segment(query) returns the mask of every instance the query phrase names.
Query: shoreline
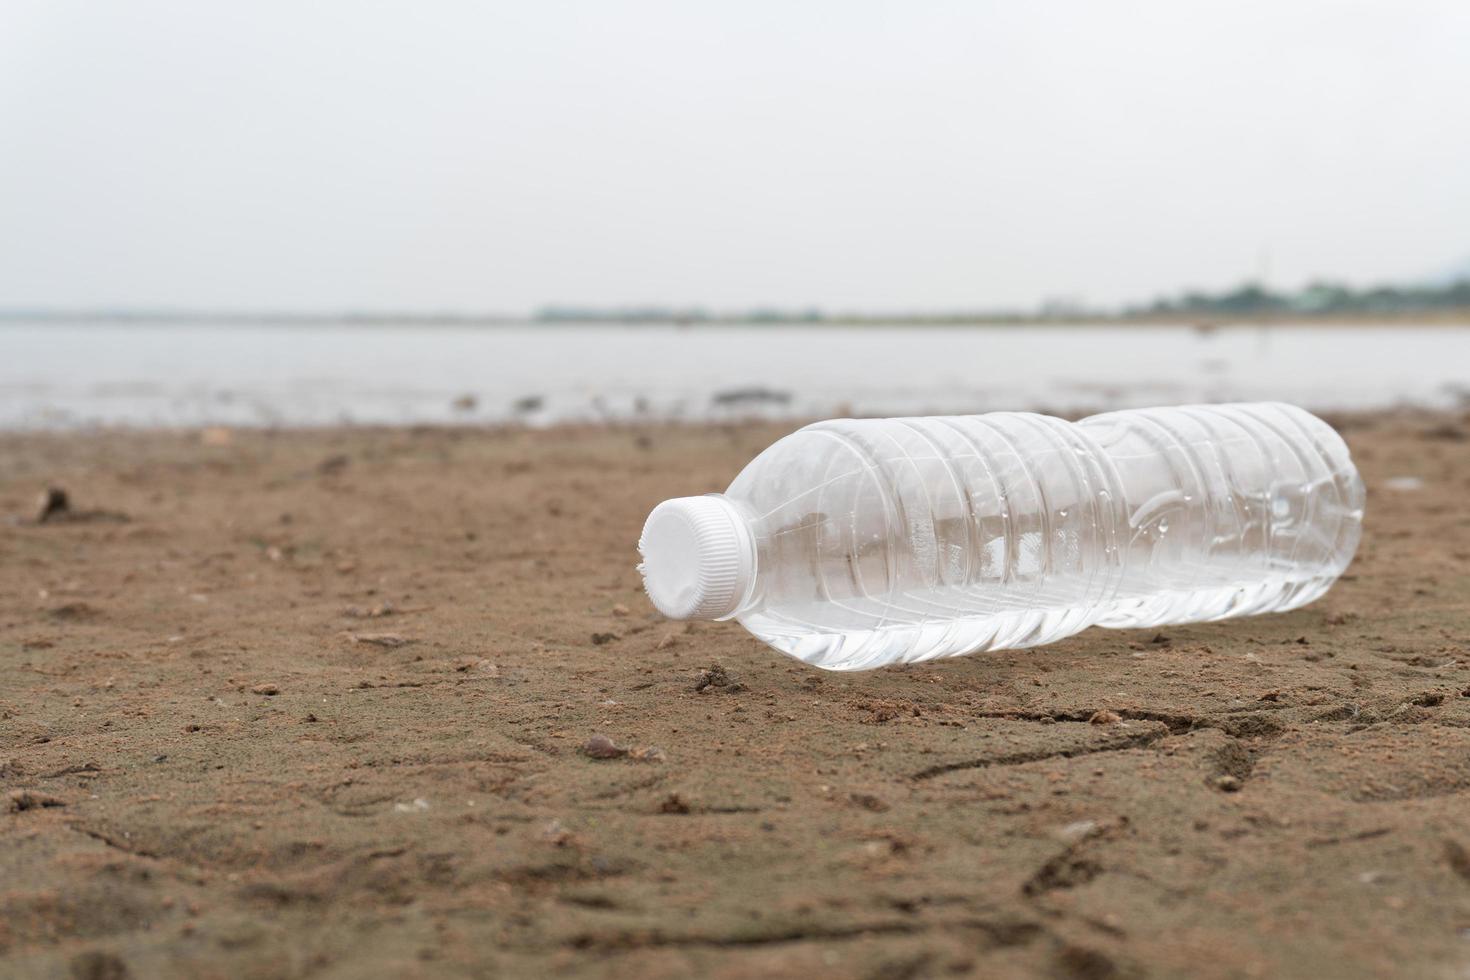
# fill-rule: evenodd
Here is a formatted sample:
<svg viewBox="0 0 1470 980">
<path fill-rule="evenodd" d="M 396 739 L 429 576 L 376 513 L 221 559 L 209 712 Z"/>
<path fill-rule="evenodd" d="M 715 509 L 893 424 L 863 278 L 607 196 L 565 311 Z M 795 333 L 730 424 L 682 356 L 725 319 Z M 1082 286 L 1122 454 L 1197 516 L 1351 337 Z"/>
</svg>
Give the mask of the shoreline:
<svg viewBox="0 0 1470 980">
<path fill-rule="evenodd" d="M 879 418 L 874 415 L 800 415 L 733 415 L 727 418 L 651 417 L 609 417 L 603 420 L 550 420 L 540 423 L 508 418 L 466 419 L 462 421 L 382 422 L 377 421 L 291 424 L 243 422 L 184 422 L 173 424 L 90 423 L 71 426 L 0 427 L 0 441 L 82 440 L 95 438 L 178 439 L 208 448 L 228 447 L 237 437 L 336 439 L 352 436 L 389 437 L 396 435 L 462 437 L 477 435 L 492 437 L 595 438 L 598 434 L 648 436 L 664 433 L 696 434 L 711 431 L 748 430 L 788 432 L 818 422 L 844 418 Z M 1403 404 L 1382 408 L 1304 408 L 1340 429 L 1396 423 L 1412 426 L 1453 426 L 1470 419 L 1470 406 L 1463 408 Z M 1044 406 L 993 410 L 1047 415 L 1071 421 L 1120 409 L 1114 407 L 1086 406 Z M 918 412 L 916 416 L 983 413 Z"/>
<path fill-rule="evenodd" d="M 1470 308 L 1412 312 L 1370 312 L 1325 314 L 1287 313 L 1230 316 L 1214 315 L 1165 315 L 1042 317 L 1000 314 L 993 316 L 832 316 L 819 319 L 714 318 L 691 321 L 672 319 L 539 319 L 531 317 L 387 315 L 362 316 L 184 312 L 148 314 L 64 313 L 40 314 L 0 313 L 0 328 L 50 325 L 116 327 L 142 326 L 199 329 L 242 327 L 318 327 L 367 330 L 408 326 L 429 329 L 573 328 L 706 330 L 730 328 L 763 329 L 883 328 L 888 327 L 1006 329 L 1074 327 L 1106 329 L 1149 328 L 1209 331 L 1269 327 L 1312 327 L 1325 329 L 1392 326 L 1470 328 Z"/>
</svg>

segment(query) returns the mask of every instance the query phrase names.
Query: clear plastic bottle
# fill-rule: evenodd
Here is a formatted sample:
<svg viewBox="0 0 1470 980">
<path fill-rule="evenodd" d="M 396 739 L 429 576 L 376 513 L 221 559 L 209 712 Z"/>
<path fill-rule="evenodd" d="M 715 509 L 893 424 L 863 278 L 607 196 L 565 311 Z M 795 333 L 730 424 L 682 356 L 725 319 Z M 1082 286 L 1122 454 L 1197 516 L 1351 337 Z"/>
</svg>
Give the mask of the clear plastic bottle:
<svg viewBox="0 0 1470 980">
<path fill-rule="evenodd" d="M 818 422 L 777 441 L 747 466 L 724 493 L 665 501 L 650 514 L 639 544 L 646 590 L 658 610 L 675 619 L 737 619 L 758 638 L 805 663 L 832 670 L 854 670 L 1055 641 L 1091 626 L 1146 627 L 1295 609 L 1319 597 L 1347 567 L 1359 541 L 1366 492 L 1341 437 L 1320 419 L 1290 404 L 1264 403 L 1129 410 L 1097 415 L 1075 423 L 1030 413 Z"/>
</svg>

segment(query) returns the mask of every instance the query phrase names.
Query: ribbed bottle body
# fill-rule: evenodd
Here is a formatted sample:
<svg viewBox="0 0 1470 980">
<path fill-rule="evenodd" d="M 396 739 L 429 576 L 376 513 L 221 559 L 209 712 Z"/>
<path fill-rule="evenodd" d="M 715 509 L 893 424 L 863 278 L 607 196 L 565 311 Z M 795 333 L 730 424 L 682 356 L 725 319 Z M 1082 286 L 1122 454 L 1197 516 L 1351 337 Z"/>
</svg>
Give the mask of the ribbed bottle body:
<svg viewBox="0 0 1470 980">
<path fill-rule="evenodd" d="M 828 421 L 809 426 L 775 443 L 744 470 L 725 494 L 746 518 L 756 547 L 756 579 L 736 617 L 755 635 L 799 660 L 828 669 L 857 669 L 1054 641 L 1092 625 L 1139 626 L 1290 608 L 1316 598 L 1342 571 L 1356 546 L 1363 489 L 1338 435 L 1314 417 L 1286 405 L 1186 407 L 1112 413 L 1075 423 L 1022 412 L 946 418 Z"/>
</svg>

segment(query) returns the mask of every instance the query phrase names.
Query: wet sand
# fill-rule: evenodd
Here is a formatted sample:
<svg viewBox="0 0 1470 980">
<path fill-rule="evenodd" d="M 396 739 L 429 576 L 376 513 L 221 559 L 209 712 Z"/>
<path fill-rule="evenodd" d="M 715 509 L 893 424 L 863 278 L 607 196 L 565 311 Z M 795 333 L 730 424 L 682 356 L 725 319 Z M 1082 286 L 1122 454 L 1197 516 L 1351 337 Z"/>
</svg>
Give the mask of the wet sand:
<svg viewBox="0 0 1470 980">
<path fill-rule="evenodd" d="M 1464 976 L 1470 956 L 1470 426 L 1458 416 L 1384 415 L 1340 420 L 1369 486 L 1369 511 L 1359 559 L 1328 597 L 1297 613 L 1159 631 L 1093 631 L 1048 647 L 863 674 L 825 675 L 768 651 L 734 624 L 684 626 L 660 620 L 640 593 L 633 546 L 646 511 L 664 497 L 719 489 L 783 427 L 0 435 L 0 520 L 0 974 L 19 977 L 816 976 L 895 978 L 953 975 L 1066 977 Z M 66 487 L 71 510 L 28 524 L 38 491 Z"/>
</svg>

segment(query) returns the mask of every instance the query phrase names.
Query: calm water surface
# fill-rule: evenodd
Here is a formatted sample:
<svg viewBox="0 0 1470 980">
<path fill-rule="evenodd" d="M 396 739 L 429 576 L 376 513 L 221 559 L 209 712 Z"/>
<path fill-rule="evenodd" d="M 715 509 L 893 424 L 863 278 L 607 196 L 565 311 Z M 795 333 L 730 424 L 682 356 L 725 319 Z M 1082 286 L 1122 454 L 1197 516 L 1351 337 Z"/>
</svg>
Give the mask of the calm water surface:
<svg viewBox="0 0 1470 980">
<path fill-rule="evenodd" d="M 385 327 L 65 324 L 0 325 L 0 428 L 63 428 L 102 425 L 288 425 L 473 422 L 519 419 L 532 423 L 649 418 L 703 419 L 974 412 L 1004 409 L 1074 410 L 1225 400 L 1283 399 L 1316 409 L 1369 408 L 1403 404 L 1439 406 L 1470 403 L 1470 327 L 1242 327 L 1203 332 L 1184 327 L 713 327 L 619 326 Z"/>
</svg>

